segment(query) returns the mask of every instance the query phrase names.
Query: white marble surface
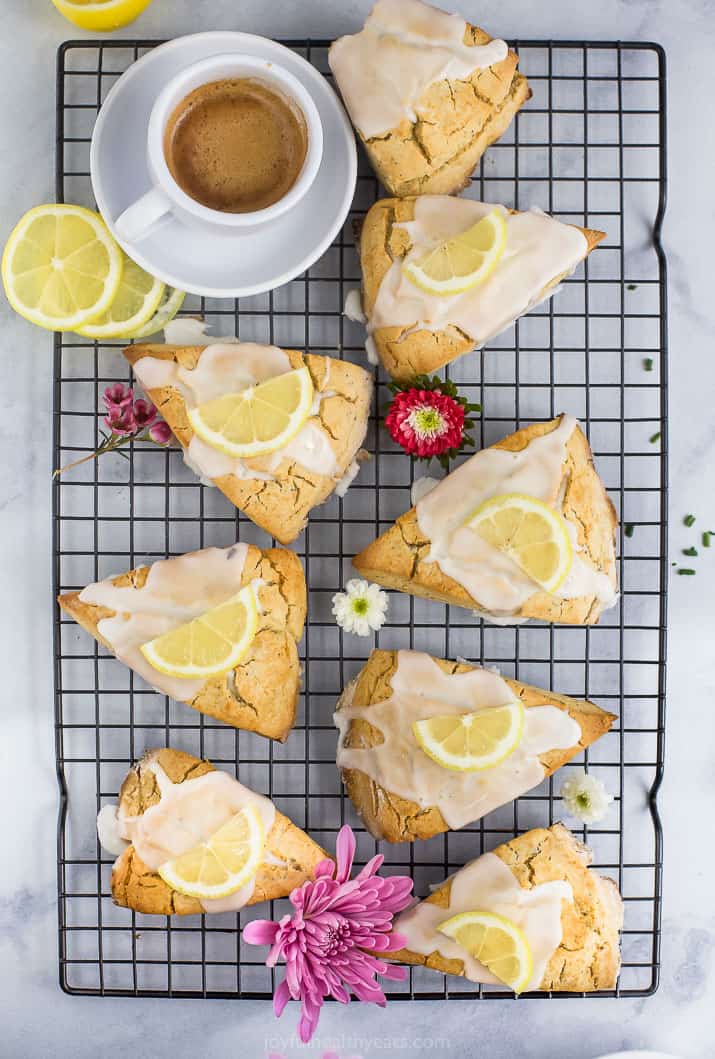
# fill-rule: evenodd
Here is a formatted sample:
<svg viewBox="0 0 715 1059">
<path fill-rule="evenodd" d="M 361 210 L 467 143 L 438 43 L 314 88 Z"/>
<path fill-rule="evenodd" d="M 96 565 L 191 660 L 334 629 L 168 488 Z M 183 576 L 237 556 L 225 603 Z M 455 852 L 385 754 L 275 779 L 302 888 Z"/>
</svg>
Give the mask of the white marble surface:
<svg viewBox="0 0 715 1059">
<path fill-rule="evenodd" d="M 57 986 L 55 879 L 56 788 L 53 759 L 50 568 L 50 448 L 51 346 L 49 337 L 18 320 L 0 298 L 3 370 L 1 432 L 6 451 L 0 466 L 3 547 L 0 562 L 5 607 L 0 616 L 4 722 L 0 750 L 0 804 L 4 816 L 0 880 L 0 1053 L 3 1057 L 94 1056 L 100 1053 L 263 1057 L 274 1033 L 291 1034 L 293 1014 L 274 1024 L 268 1005 L 258 1003 L 94 1000 L 66 997 Z M 314 1055 L 336 1035 L 345 1034 L 343 1054 L 422 1056 L 431 1050 L 408 1042 L 438 1034 L 449 1038 L 448 1056 L 541 1059 L 587 1059 L 626 1047 L 656 1048 L 694 1059 L 713 1055 L 713 1010 L 715 1006 L 715 917 L 712 894 L 715 854 L 712 841 L 715 783 L 713 768 L 715 680 L 711 663 L 714 553 L 695 578 L 672 578 L 667 773 L 661 799 L 666 835 L 665 901 L 662 986 L 650 1000 L 522 1002 L 517 1009 L 507 1004 L 394 1004 L 386 1010 L 329 1007 L 322 1018 L 320 1040 L 301 1054 Z M 497 19 L 475 0 L 461 0 L 462 13 L 508 36 L 658 40 L 668 51 L 670 112 L 670 202 L 664 234 L 670 262 L 672 547 L 675 554 L 684 542 L 681 515 L 696 510 L 700 525 L 715 525 L 715 466 L 713 462 L 713 348 L 712 241 L 715 134 L 708 94 L 715 44 L 714 0 L 602 0 L 598 3 L 500 1 Z M 0 154 L 0 243 L 24 209 L 53 197 L 54 70 L 56 45 L 74 34 L 45 0 L 0 0 L 2 147 Z M 278 36 L 331 36 L 357 26 L 370 5 L 366 0 L 157 0 L 126 36 L 163 37 L 209 28 L 243 29 Z M 370 1048 L 350 1047 L 350 1034 L 375 1035 Z"/>
</svg>

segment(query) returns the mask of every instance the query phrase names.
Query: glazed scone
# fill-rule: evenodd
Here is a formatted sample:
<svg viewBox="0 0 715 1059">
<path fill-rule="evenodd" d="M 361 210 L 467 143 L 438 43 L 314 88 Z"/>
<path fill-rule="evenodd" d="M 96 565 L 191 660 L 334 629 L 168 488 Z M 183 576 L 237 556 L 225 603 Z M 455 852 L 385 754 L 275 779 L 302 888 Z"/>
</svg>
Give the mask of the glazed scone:
<svg viewBox="0 0 715 1059">
<path fill-rule="evenodd" d="M 349 114 L 382 184 L 393 194 L 401 197 L 431 193 L 452 194 L 465 186 L 485 150 L 505 133 L 515 114 L 531 95 L 526 79 L 517 71 L 518 57 L 506 44 L 461 18 L 416 0 L 378 0 L 360 33 L 335 40 L 329 52 L 329 62 Z"/>
<path fill-rule="evenodd" d="M 479 667 L 435 658 L 421 652 L 374 650 L 360 674 L 342 693 L 334 719 L 340 731 L 337 758 L 347 793 L 372 836 L 395 843 L 423 839 L 472 823 L 534 787 L 607 732 L 616 718 L 592 703 L 532 687 Z M 483 771 L 467 773 L 446 770 L 430 759 L 418 745 L 411 724 L 426 717 L 465 712 L 517 700 L 526 708 L 523 734 L 519 746 L 504 762 Z"/>
<path fill-rule="evenodd" d="M 166 748 L 149 751 L 130 771 L 122 784 L 117 807 L 104 806 L 97 821 L 100 841 L 112 854 L 118 854 L 111 877 L 111 893 L 115 904 L 144 914 L 179 915 L 234 911 L 246 906 L 286 896 L 312 876 L 314 868 L 327 855 L 308 835 L 275 809 L 270 800 L 247 789 L 226 773 L 215 769 L 209 762 L 177 750 Z M 222 899 L 204 900 L 178 892 L 166 883 L 156 870 L 163 862 L 184 853 L 206 839 L 246 803 L 256 806 L 262 817 L 266 831 L 265 858 L 251 884 L 240 891 Z M 173 822 L 181 813 L 182 829 L 174 829 Z"/>
<path fill-rule="evenodd" d="M 185 451 L 187 463 L 203 478 L 211 481 L 245 514 L 284 545 L 294 540 L 305 527 L 310 510 L 327 499 L 343 481 L 347 485 L 358 470 L 357 456 L 366 435 L 372 388 L 372 377 L 361 367 L 337 359 L 251 343 L 215 343 L 207 346 L 133 345 L 123 351 L 147 395 L 158 408 Z M 302 366 L 309 369 L 315 393 L 314 410 L 297 435 L 279 450 L 269 455 L 238 460 L 211 447 L 195 435 L 188 418 L 188 408 Z"/>
<path fill-rule="evenodd" d="M 561 281 L 605 238 L 602 232 L 565 224 L 538 211 L 518 212 L 472 200 L 437 196 L 424 196 L 417 199 L 382 199 L 370 208 L 361 227 L 359 242 L 362 277 L 363 310 L 369 334 L 368 345 L 390 376 L 402 382 L 437 370 L 485 343 L 513 324 L 516 319 L 553 294 Z M 458 295 L 431 295 L 418 287 L 403 273 L 404 263 L 419 260 L 440 242 L 470 228 L 495 207 L 501 211 L 506 222 L 507 238 L 505 250 L 491 275 L 481 284 Z"/>
<path fill-rule="evenodd" d="M 617 576 L 615 552 L 616 512 L 596 471 L 587 439 L 574 419 L 564 414 L 553 420 L 524 427 L 462 463 L 376 540 L 355 557 L 353 564 L 362 576 L 385 587 L 469 609 L 491 620 L 506 624 L 531 619 L 574 625 L 595 625 L 603 611 L 617 602 Z M 492 497 L 513 493 L 530 495 L 562 514 L 574 554 L 567 578 L 555 592 L 547 592 L 518 569 L 509 557 L 480 541 L 465 523 L 481 504 Z"/>
<path fill-rule="evenodd" d="M 227 724 L 283 741 L 293 726 L 301 676 L 297 645 L 302 635 L 306 615 L 307 597 L 303 568 L 297 556 L 287 549 L 261 549 L 253 545 L 237 544 L 227 549 L 209 548 L 141 567 L 58 598 L 59 606 L 110 651 L 159 691 Z M 219 605 L 250 584 L 255 591 L 258 611 L 258 628 L 245 656 L 235 669 L 204 681 L 172 677 L 158 671 L 141 654 L 139 646 Z"/>
<path fill-rule="evenodd" d="M 549 828 L 531 830 L 479 857 L 449 878 L 425 900 L 396 918 L 394 929 L 408 938 L 405 948 L 389 958 L 479 982 L 496 984 L 498 980 L 454 941 L 438 931 L 439 924 L 461 911 L 495 910 L 521 927 L 530 943 L 534 966 L 529 991 L 590 992 L 615 988 L 620 968 L 619 934 L 623 925 L 623 904 L 615 881 L 590 870 L 592 852 L 575 838 L 568 829 L 558 823 Z"/>
</svg>

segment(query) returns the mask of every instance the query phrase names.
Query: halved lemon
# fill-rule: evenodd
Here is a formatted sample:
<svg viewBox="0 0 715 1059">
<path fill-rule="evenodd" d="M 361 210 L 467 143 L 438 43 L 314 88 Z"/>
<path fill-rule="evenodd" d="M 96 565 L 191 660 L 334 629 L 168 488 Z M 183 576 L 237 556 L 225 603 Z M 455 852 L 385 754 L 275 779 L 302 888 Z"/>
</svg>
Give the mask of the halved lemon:
<svg viewBox="0 0 715 1059">
<path fill-rule="evenodd" d="M 107 32 L 127 25 L 139 16 L 152 0 L 51 0 L 58 11 L 74 24 L 85 30 Z"/>
<path fill-rule="evenodd" d="M 438 930 L 455 941 L 458 945 L 491 971 L 496 977 L 516 993 L 520 993 L 529 985 L 533 972 L 533 957 L 529 943 L 523 931 L 508 918 L 482 910 L 476 910 L 458 914 L 438 925 Z"/>
<path fill-rule="evenodd" d="M 89 323 L 75 328 L 76 332 L 84 337 L 96 339 L 106 339 L 130 337 L 136 329 L 141 327 L 154 317 L 165 293 L 165 284 L 147 272 L 126 255 L 124 255 L 122 278 L 117 292 L 109 308 L 100 316 Z"/>
<path fill-rule="evenodd" d="M 313 386 L 310 374 L 306 366 L 273 377 L 264 382 L 235 393 L 231 393 L 200 405 L 189 411 L 189 421 L 195 433 L 209 445 L 231 456 L 241 458 L 268 454 L 282 447 L 297 434 L 310 414 L 313 402 Z"/>
<path fill-rule="evenodd" d="M 151 665 L 160 672 L 180 678 L 205 678 L 226 672 L 238 665 L 246 653 L 256 633 L 258 618 L 255 595 L 251 586 L 246 586 L 227 602 L 211 610 L 140 647 L 142 654 Z"/>
<path fill-rule="evenodd" d="M 494 209 L 478 222 L 465 231 L 440 244 L 419 261 L 411 261 L 403 266 L 404 273 L 412 282 L 429 293 L 440 295 L 451 295 L 461 293 L 483 283 L 496 267 L 505 249 L 507 238 L 507 225 L 500 209 Z"/>
<path fill-rule="evenodd" d="M 162 298 L 155 313 L 145 324 L 124 337 L 134 339 L 145 338 L 162 330 L 172 321 L 181 308 L 187 293 L 172 287 L 166 287 Z"/>
<path fill-rule="evenodd" d="M 22 217 L 8 239 L 2 258 L 2 277 L 6 295 L 13 309 L 28 320 L 48 330 L 74 330 L 99 316 L 109 308 L 119 289 L 123 266 L 123 254 L 99 214 L 79 206 L 60 204 L 48 204 L 33 208 Z"/>
<path fill-rule="evenodd" d="M 530 496 L 515 493 L 498 495 L 482 504 L 468 520 L 469 526 L 493 547 L 509 555 L 522 570 L 546 591 L 552 593 L 559 587 L 568 573 L 573 559 L 571 542 L 563 516 L 548 505 Z"/>
<path fill-rule="evenodd" d="M 467 713 L 435 716 L 412 723 L 413 731 L 421 749 L 440 766 L 454 771 L 474 771 L 492 768 L 509 756 L 517 748 L 523 733 L 525 711 L 521 702 L 517 701 L 500 706 L 481 709 Z"/>
<path fill-rule="evenodd" d="M 211 899 L 228 896 L 240 889 L 254 877 L 263 860 L 265 841 L 265 830 L 260 815 L 254 806 L 246 806 L 221 827 L 209 840 L 194 847 L 186 853 L 160 866 L 158 872 L 162 879 L 175 890 L 188 896 Z"/>
</svg>

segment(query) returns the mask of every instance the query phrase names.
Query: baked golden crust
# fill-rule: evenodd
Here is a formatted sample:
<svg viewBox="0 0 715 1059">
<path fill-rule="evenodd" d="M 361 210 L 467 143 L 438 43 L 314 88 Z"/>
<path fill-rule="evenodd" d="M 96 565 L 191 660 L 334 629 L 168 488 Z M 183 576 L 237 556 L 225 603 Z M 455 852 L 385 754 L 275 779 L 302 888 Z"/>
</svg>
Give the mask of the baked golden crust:
<svg viewBox="0 0 715 1059">
<path fill-rule="evenodd" d="M 419 118 L 414 124 L 407 118 L 386 134 L 363 140 L 370 160 L 382 184 L 393 194 L 400 197 L 423 194 L 452 194 L 464 188 L 485 150 L 505 133 L 515 114 L 532 95 L 526 79 L 517 71 L 518 55 L 510 49 L 505 59 L 485 69 L 476 69 L 466 80 L 442 80 L 428 87 L 414 109 Z M 463 40 L 468 47 L 484 45 L 492 39 L 487 31 L 467 23 Z"/>
<path fill-rule="evenodd" d="M 444 574 L 438 564 L 427 561 L 430 543 L 419 528 L 415 507 L 396 520 L 392 527 L 353 559 L 353 565 L 363 576 L 383 586 L 441 602 L 479 611 L 480 605 L 461 584 Z M 580 428 L 576 427 L 566 444 L 565 487 L 561 513 L 575 527 L 580 555 L 585 562 L 609 578 L 615 591 L 617 584 L 615 553 L 616 512 L 595 469 L 589 443 Z M 541 590 L 529 597 L 515 616 L 565 624 L 585 625 L 596 624 L 604 606 L 596 595 L 562 599 Z M 492 447 L 520 452 L 531 440 L 555 430 L 561 421 L 560 416 L 553 420 L 529 425 L 500 440 Z"/>
<path fill-rule="evenodd" d="M 526 889 L 551 881 L 564 880 L 572 885 L 574 903 L 564 902 L 562 908 L 562 940 L 547 965 L 539 990 L 562 992 L 590 992 L 615 988 L 620 968 L 619 934 L 623 924 L 623 904 L 615 882 L 588 869 L 592 859 L 591 851 L 577 840 L 566 827 L 558 823 L 547 829 L 532 830 L 498 847 L 493 851 L 510 869 L 521 886 Z M 464 966 L 461 960 L 445 959 L 437 951 L 427 956 L 401 949 L 392 958 L 398 962 L 421 965 L 449 974 L 464 976 Z M 449 878 L 425 900 L 448 909 L 451 883 Z"/>
<path fill-rule="evenodd" d="M 256 877 L 254 891 L 247 905 L 284 897 L 311 877 L 315 866 L 327 856 L 319 846 L 280 812 L 276 811 L 275 821 L 266 841 L 266 849 L 283 863 L 263 863 Z M 149 870 L 130 844 L 114 864 L 110 889 L 115 903 L 141 913 L 165 915 L 201 914 L 204 910 L 199 900 L 182 894 L 168 886 L 158 874 Z M 119 805 L 127 815 L 139 815 L 162 799 L 154 772 L 147 766 L 156 761 L 173 783 L 188 782 L 214 769 L 209 762 L 180 751 L 165 748 L 147 752 L 128 774 L 120 790 Z"/>
<path fill-rule="evenodd" d="M 407 326 L 379 327 L 371 333 L 383 368 L 394 378 L 401 381 L 407 381 L 416 376 L 433 372 L 475 348 L 475 342 L 461 330 L 451 325 L 445 331 L 412 330 Z M 403 259 L 412 247 L 410 236 L 404 228 L 398 226 L 414 218 L 415 198 L 402 199 L 393 198 L 379 200 L 368 211 L 361 228 L 359 242 L 362 275 L 363 309 L 369 322 L 375 304 L 380 286 L 393 261 Z M 602 231 L 580 228 L 587 242 L 586 257 L 606 235 Z M 544 296 L 565 278 L 561 275 L 553 278 L 544 290 Z"/>
<path fill-rule="evenodd" d="M 273 473 L 272 480 L 241 479 L 233 475 L 225 475 L 212 480 L 236 507 L 283 544 L 292 542 L 305 527 L 310 510 L 327 499 L 355 458 L 366 434 L 372 390 L 372 376 L 362 368 L 347 361 L 285 349 L 292 368 L 307 366 L 316 392 L 329 391 L 330 395 L 321 401 L 318 415 L 334 453 L 339 472 L 337 478 L 313 472 L 286 458 Z M 166 420 L 180 444 L 186 450 L 193 436 L 184 398 L 176 388 L 170 386 L 148 390 L 147 394 Z M 195 368 L 206 346 L 185 347 L 162 344 L 146 344 L 127 347 L 123 353 L 132 366 L 144 356 L 173 361 L 190 370 Z"/>
<path fill-rule="evenodd" d="M 189 705 L 227 724 L 282 741 L 286 739 L 293 725 L 300 686 L 301 673 L 297 644 L 302 636 L 307 606 L 307 593 L 302 564 L 294 553 L 283 548 L 262 549 L 249 544 L 241 577 L 241 588 L 258 578 L 261 582 L 258 591 L 261 608 L 256 635 L 242 663 L 229 673 L 210 678 Z M 115 612 L 105 607 L 83 602 L 78 591 L 58 597 L 59 606 L 111 652 L 111 647 L 101 636 L 97 625 L 104 618 L 112 617 Z M 143 566 L 113 578 L 112 583 L 117 586 L 141 588 L 145 583 L 150 567 Z"/>
<path fill-rule="evenodd" d="M 347 793 L 371 834 L 377 839 L 400 842 L 428 839 L 450 829 L 437 807 L 424 808 L 385 789 L 364 772 L 356 769 L 342 769 L 342 776 Z M 505 677 L 506 683 L 527 708 L 549 704 L 559 707 L 569 714 L 581 727 L 581 736 L 578 744 L 568 749 L 553 750 L 539 756 L 547 777 L 608 731 L 616 717 L 590 702 L 539 689 Z M 373 650 L 357 678 L 345 689 L 338 704 L 338 711 L 345 705 L 371 707 L 389 698 L 392 693 L 391 681 L 398 665 L 398 651 Z M 369 748 L 382 742 L 382 734 L 364 718 L 351 720 L 345 739 L 346 747 Z M 467 664 L 432 658 L 442 671 L 449 674 L 466 673 L 475 668 Z"/>
</svg>

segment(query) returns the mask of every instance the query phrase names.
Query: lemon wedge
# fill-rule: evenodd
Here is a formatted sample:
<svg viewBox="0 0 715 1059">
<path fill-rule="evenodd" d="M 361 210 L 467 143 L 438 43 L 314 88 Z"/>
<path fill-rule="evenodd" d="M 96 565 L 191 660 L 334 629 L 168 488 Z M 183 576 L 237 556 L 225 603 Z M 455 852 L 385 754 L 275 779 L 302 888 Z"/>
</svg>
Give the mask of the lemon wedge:
<svg viewBox="0 0 715 1059">
<path fill-rule="evenodd" d="M 243 808 L 216 832 L 209 840 L 194 847 L 184 854 L 159 867 L 158 874 L 173 889 L 188 896 L 211 899 L 226 897 L 240 889 L 254 877 L 263 860 L 265 841 L 265 831 L 260 815 L 254 806 L 249 805 Z"/>
<path fill-rule="evenodd" d="M 144 325 L 154 317 L 164 295 L 165 287 L 164 283 L 152 276 L 126 255 L 124 255 L 121 281 L 116 294 L 109 308 L 100 316 L 89 323 L 76 328 L 76 332 L 84 337 L 95 339 L 106 339 L 131 337 L 134 331 Z"/>
<path fill-rule="evenodd" d="M 491 546 L 507 554 L 521 569 L 547 592 L 554 593 L 562 583 L 569 571 L 573 558 L 572 546 L 564 518 L 560 513 L 533 497 L 515 493 L 499 495 L 483 503 L 468 520 L 468 525 Z"/>
<path fill-rule="evenodd" d="M 403 266 L 403 271 L 410 281 L 429 293 L 444 296 L 462 293 L 484 282 L 491 274 L 498 263 L 505 249 L 507 237 L 507 225 L 500 209 L 494 209 L 478 222 L 465 231 L 441 243 L 419 261 L 410 261 Z"/>
<path fill-rule="evenodd" d="M 56 9 L 75 25 L 85 30 L 108 32 L 124 26 L 136 19 L 152 1 L 150 0 L 52 0 Z"/>
<path fill-rule="evenodd" d="M 256 633 L 258 617 L 255 595 L 251 587 L 247 586 L 225 603 L 141 646 L 140 650 L 147 661 L 160 672 L 180 678 L 206 678 L 226 672 L 238 665 L 246 653 Z"/>
<path fill-rule="evenodd" d="M 458 945 L 491 971 L 498 979 L 518 994 L 528 986 L 533 973 L 533 959 L 530 945 L 523 931 L 514 923 L 505 917 L 485 911 L 477 910 L 458 914 L 438 925 L 438 930 L 455 941 Z"/>
<path fill-rule="evenodd" d="M 231 456 L 242 458 L 268 454 L 282 447 L 298 433 L 311 412 L 314 391 L 311 377 L 307 368 L 303 367 L 279 375 L 237 393 L 230 393 L 189 410 L 189 421 L 195 433 L 209 445 Z"/>
<path fill-rule="evenodd" d="M 520 742 L 523 732 L 525 711 L 521 702 L 516 701 L 502 706 L 486 708 L 467 713 L 435 716 L 412 723 L 413 731 L 421 749 L 440 766 L 455 771 L 474 771 L 488 769 L 497 765 L 512 753 Z"/>
<path fill-rule="evenodd" d="M 7 241 L 2 260 L 2 278 L 7 298 L 15 311 L 38 326 L 55 331 L 74 330 L 99 316 L 109 308 L 119 288 L 123 266 L 122 253 L 100 216 L 92 211 L 75 205 L 49 204 L 33 208 L 21 218 Z"/>
<path fill-rule="evenodd" d="M 181 308 L 186 296 L 185 292 L 172 287 L 167 287 L 155 313 L 147 322 L 124 337 L 135 339 L 145 338 L 162 330 L 172 321 Z"/>
</svg>

